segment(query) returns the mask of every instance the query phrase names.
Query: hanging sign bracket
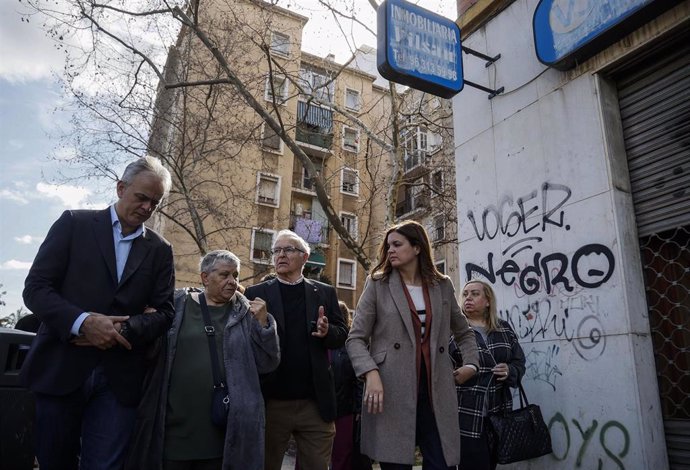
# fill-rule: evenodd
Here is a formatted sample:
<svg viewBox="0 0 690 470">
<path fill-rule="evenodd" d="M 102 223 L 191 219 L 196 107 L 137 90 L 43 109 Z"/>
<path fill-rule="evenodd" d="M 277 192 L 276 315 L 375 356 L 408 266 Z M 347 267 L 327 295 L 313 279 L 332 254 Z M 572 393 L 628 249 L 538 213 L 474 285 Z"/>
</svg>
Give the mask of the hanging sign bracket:
<svg viewBox="0 0 690 470">
<path fill-rule="evenodd" d="M 486 61 L 485 66 L 486 68 L 493 64 L 499 59 L 501 58 L 501 54 L 497 54 L 496 56 L 492 57 L 479 52 L 469 48 L 465 46 L 461 46 L 463 52 L 474 56 L 482 59 Z M 464 79 L 464 83 L 467 85 L 485 92 L 489 94 L 488 99 L 491 99 L 500 94 L 504 92 L 504 87 L 501 87 L 495 90 L 472 82 Z"/>
</svg>

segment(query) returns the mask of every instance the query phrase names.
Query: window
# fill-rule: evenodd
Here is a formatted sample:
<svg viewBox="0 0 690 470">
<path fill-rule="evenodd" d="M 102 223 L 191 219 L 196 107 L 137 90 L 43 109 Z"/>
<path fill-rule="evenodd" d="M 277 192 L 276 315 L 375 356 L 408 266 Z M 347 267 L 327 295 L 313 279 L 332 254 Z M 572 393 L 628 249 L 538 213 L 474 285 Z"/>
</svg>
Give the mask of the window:
<svg viewBox="0 0 690 470">
<path fill-rule="evenodd" d="M 301 189 L 303 189 L 314 192 L 315 190 L 315 184 L 313 179 L 309 177 L 307 171 L 305 167 L 302 167 L 302 174 Z M 323 164 L 321 161 L 312 161 L 316 169 L 316 177 L 321 175 Z"/>
<path fill-rule="evenodd" d="M 271 261 L 271 254 L 274 232 L 270 230 L 256 228 L 252 229 L 251 250 L 251 260 L 257 262 L 264 264 L 269 264 Z"/>
<path fill-rule="evenodd" d="M 403 135 L 404 161 L 405 171 L 409 171 L 423 164 L 428 150 L 428 136 L 426 128 L 420 127 L 416 127 Z"/>
<path fill-rule="evenodd" d="M 409 199 L 411 204 L 411 210 L 415 210 L 419 208 L 423 205 L 423 188 L 421 179 L 417 179 L 419 180 L 414 181 L 412 185 L 407 188 L 407 199 Z"/>
<path fill-rule="evenodd" d="M 331 104 L 333 101 L 335 85 L 334 80 L 325 73 L 309 68 L 301 68 L 299 73 L 300 77 L 300 82 L 306 93 L 313 96 L 318 99 Z"/>
<path fill-rule="evenodd" d="M 263 148 L 272 152 L 282 154 L 282 147 L 283 143 L 281 137 L 270 127 L 265 122 L 263 126 L 262 137 L 262 142 L 261 144 Z"/>
<path fill-rule="evenodd" d="M 360 95 L 359 91 L 347 88 L 345 92 L 345 105 L 346 109 L 353 111 L 360 111 Z"/>
<path fill-rule="evenodd" d="M 442 215 L 436 215 L 433 220 L 433 226 L 432 237 L 433 241 L 440 241 L 445 239 L 445 217 Z"/>
<path fill-rule="evenodd" d="M 358 195 L 359 189 L 358 174 L 357 170 L 349 168 L 343 168 L 341 172 L 341 192 L 347 194 Z"/>
<path fill-rule="evenodd" d="M 446 265 L 445 260 L 443 260 L 435 262 L 436 269 L 441 273 L 445 275 L 446 273 Z"/>
<path fill-rule="evenodd" d="M 356 285 L 356 264 L 354 260 L 350 260 L 338 258 L 338 262 L 337 281 L 336 283 L 338 287 L 355 290 Z"/>
<path fill-rule="evenodd" d="M 429 205 L 428 196 L 428 191 L 424 186 L 423 178 L 418 178 L 417 180 L 411 181 L 404 186 L 403 196 L 400 198 L 396 207 L 396 216 L 399 217 Z M 430 233 L 431 231 L 431 223 L 427 228 Z M 429 237 L 433 238 L 433 234 L 431 232 Z"/>
<path fill-rule="evenodd" d="M 353 214 L 344 212 L 340 212 L 340 220 L 343 225 L 347 231 L 353 238 L 353 239 L 357 240 L 358 236 L 357 223 L 357 216 Z"/>
<path fill-rule="evenodd" d="M 439 194 L 443 192 L 444 188 L 444 176 L 442 170 L 437 170 L 432 174 L 431 179 L 431 185 L 433 189 L 434 194 Z"/>
<path fill-rule="evenodd" d="M 278 75 L 272 75 L 267 78 L 266 82 L 265 99 L 268 101 L 274 101 L 274 96 L 276 102 L 282 105 L 287 98 L 288 90 L 288 82 L 286 77 Z"/>
<path fill-rule="evenodd" d="M 343 126 L 343 138 L 342 147 L 346 150 L 353 152 L 358 152 L 359 148 L 359 130 Z"/>
<path fill-rule="evenodd" d="M 279 207 L 280 181 L 280 176 L 260 172 L 257 176 L 257 203 L 263 205 L 267 205 L 275 207 Z"/>
<path fill-rule="evenodd" d="M 277 54 L 283 56 L 288 56 L 290 47 L 290 40 L 289 36 L 278 32 L 272 32 L 270 49 L 272 53 Z"/>
</svg>

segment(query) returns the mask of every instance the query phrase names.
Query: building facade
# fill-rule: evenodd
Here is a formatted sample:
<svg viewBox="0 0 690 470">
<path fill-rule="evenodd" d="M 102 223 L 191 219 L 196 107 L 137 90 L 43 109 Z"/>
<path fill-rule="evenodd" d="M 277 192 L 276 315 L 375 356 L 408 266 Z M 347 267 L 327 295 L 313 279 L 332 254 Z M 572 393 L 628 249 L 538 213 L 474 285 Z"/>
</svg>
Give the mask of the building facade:
<svg viewBox="0 0 690 470">
<path fill-rule="evenodd" d="M 512 1 L 458 1 L 464 46 L 500 59 L 491 64 L 465 55 L 465 78 L 495 90 L 503 86 L 504 91 L 489 101 L 485 93 L 467 87 L 453 99 L 457 175 L 461 278 L 484 277 L 495 287 L 501 317 L 511 322 L 527 355 L 527 371 L 523 382 L 531 401 L 540 404 L 553 439 L 554 454 L 512 466 L 533 469 L 567 468 L 672 469 L 690 465 L 690 238 L 690 1 L 609 2 L 516 0 Z M 559 38 L 609 20 L 616 9 L 643 6 L 659 7 L 623 26 L 619 37 L 595 36 L 587 46 L 589 52 L 561 71 L 537 59 L 533 26 L 537 9 L 549 8 L 548 25 Z"/>
<path fill-rule="evenodd" d="M 388 140 L 390 108 L 385 89 L 374 84 L 376 77 L 356 68 L 335 63 L 332 57 L 316 57 L 301 50 L 302 30 L 308 18 L 267 3 L 249 0 L 231 5 L 211 1 L 199 14 L 206 31 L 218 48 L 251 100 L 226 81 L 228 74 L 190 30 L 184 28 L 168 57 L 166 82 L 206 82 L 192 87 L 161 89 L 158 98 L 158 111 L 150 143 L 153 153 L 161 156 L 172 170 L 174 183 L 170 199 L 157 223 L 175 247 L 178 285 L 197 285 L 199 255 L 207 250 L 223 248 L 235 252 L 242 261 L 241 282 L 251 286 L 272 271 L 270 251 L 276 232 L 289 227 L 309 242 L 312 250 L 304 275 L 336 285 L 340 299 L 353 308 L 367 276 L 362 264 L 336 233 L 317 194 L 316 179 L 323 185 L 327 200 L 340 221 L 364 253 L 373 261 L 385 220 L 385 183 L 389 164 L 385 144 Z M 252 99 L 280 125 L 278 133 L 251 106 Z M 279 134 L 286 133 L 297 147 L 288 147 Z M 306 161 L 296 154 L 303 151 Z"/>
</svg>

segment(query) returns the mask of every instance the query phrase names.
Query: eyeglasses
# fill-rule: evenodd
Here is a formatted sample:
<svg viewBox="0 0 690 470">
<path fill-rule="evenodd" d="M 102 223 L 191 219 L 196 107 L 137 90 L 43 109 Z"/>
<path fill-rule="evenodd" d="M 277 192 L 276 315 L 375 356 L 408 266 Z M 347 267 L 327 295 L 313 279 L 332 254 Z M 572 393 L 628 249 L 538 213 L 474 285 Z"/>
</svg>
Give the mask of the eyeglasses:
<svg viewBox="0 0 690 470">
<path fill-rule="evenodd" d="M 271 250 L 271 254 L 274 256 L 278 256 L 282 253 L 281 252 L 288 256 L 292 254 L 297 252 L 302 253 L 304 253 L 304 251 L 295 247 L 277 247 Z"/>
</svg>

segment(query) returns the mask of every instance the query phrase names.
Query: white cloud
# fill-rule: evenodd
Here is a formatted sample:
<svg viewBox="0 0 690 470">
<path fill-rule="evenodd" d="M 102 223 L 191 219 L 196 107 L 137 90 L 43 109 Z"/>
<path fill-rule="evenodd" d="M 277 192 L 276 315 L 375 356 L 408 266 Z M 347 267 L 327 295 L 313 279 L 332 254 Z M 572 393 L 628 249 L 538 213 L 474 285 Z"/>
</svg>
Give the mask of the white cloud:
<svg viewBox="0 0 690 470">
<path fill-rule="evenodd" d="M 44 239 L 44 237 L 39 237 L 30 235 L 26 234 L 28 235 L 18 236 L 20 237 L 14 237 L 14 240 L 21 244 L 25 244 L 28 245 L 42 242 Z"/>
<path fill-rule="evenodd" d="M 7 199 L 18 203 L 24 205 L 29 203 L 29 201 L 25 194 L 21 193 L 23 192 L 7 189 L 0 189 L 0 199 Z"/>
<path fill-rule="evenodd" d="M 40 195 L 50 198 L 58 199 L 65 207 L 74 209 L 79 208 L 84 208 L 89 206 L 89 203 L 85 201 L 93 192 L 87 188 L 69 185 L 57 185 L 40 182 L 36 185 L 36 189 Z"/>
<path fill-rule="evenodd" d="M 59 201 L 62 206 L 69 209 L 98 208 L 106 207 L 106 203 L 96 202 L 92 199 L 93 191 L 85 187 L 80 186 L 51 184 L 40 182 L 35 185 L 35 190 L 31 190 L 24 186 L 17 184 L 14 189 L 0 189 L 0 199 L 6 199 L 22 205 L 26 205 L 33 202 L 47 199 Z"/>
<path fill-rule="evenodd" d="M 31 262 L 26 262 L 12 259 L 0 264 L 0 270 L 23 270 L 28 271 L 32 264 Z"/>
</svg>

